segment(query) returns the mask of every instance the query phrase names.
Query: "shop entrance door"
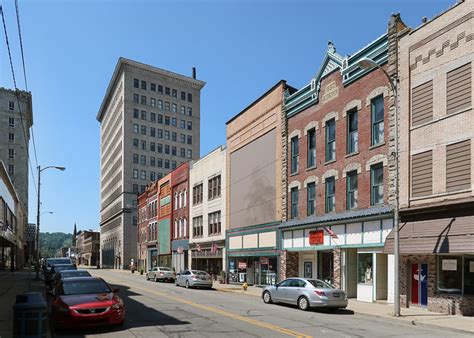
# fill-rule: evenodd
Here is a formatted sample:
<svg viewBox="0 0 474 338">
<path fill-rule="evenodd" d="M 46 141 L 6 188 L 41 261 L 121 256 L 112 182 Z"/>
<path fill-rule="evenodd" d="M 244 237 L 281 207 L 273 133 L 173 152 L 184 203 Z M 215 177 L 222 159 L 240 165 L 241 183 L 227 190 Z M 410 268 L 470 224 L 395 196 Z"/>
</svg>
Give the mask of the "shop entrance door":
<svg viewBox="0 0 474 338">
<path fill-rule="evenodd" d="M 414 305 L 418 305 L 426 307 L 427 305 L 428 281 L 428 272 L 427 267 L 428 267 L 426 263 L 420 263 L 422 264 L 415 263 L 417 264 L 412 264 L 411 269 L 411 303 Z"/>
<path fill-rule="evenodd" d="M 333 283 L 333 252 L 331 251 L 319 251 L 318 254 L 318 278 L 331 284 Z"/>
</svg>

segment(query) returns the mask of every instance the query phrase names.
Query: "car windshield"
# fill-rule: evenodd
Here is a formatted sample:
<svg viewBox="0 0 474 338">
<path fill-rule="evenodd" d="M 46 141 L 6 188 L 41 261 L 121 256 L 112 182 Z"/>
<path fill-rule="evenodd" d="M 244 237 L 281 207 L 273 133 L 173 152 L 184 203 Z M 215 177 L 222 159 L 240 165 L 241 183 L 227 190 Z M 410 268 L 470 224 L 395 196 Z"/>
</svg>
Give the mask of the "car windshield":
<svg viewBox="0 0 474 338">
<path fill-rule="evenodd" d="M 310 283 L 316 288 L 334 289 L 335 288 L 331 285 L 323 281 L 319 280 L 308 280 L 309 284 Z"/>
<path fill-rule="evenodd" d="M 87 277 L 91 276 L 89 272 L 85 271 L 73 270 L 71 271 L 62 271 L 61 274 L 61 278 L 78 277 Z"/>
<path fill-rule="evenodd" d="M 162 271 L 172 271 L 172 269 L 165 267 L 160 267 L 159 270 Z"/>
<path fill-rule="evenodd" d="M 51 259 L 47 261 L 48 265 L 53 266 L 53 265 L 64 264 L 69 264 L 71 263 L 70 259 Z"/>
<path fill-rule="evenodd" d="M 192 270 L 192 273 L 196 275 L 206 276 L 208 275 L 207 272 L 204 271 Z"/>
<path fill-rule="evenodd" d="M 108 285 L 104 281 L 100 280 L 94 280 L 84 280 L 64 281 L 62 289 L 62 295 L 73 295 L 86 294 L 107 293 L 111 293 L 112 291 Z"/>
<path fill-rule="evenodd" d="M 60 266 L 62 265 L 58 265 L 54 267 L 54 271 L 57 272 L 65 270 L 74 270 L 74 266 L 72 265 L 68 265 Z"/>
</svg>

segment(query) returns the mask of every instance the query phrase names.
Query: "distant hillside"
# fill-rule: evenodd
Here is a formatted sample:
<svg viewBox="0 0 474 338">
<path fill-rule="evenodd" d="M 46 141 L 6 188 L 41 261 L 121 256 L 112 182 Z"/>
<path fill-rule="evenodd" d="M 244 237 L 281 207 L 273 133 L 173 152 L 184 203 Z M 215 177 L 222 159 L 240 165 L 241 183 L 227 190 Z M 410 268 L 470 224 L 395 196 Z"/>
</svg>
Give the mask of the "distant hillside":
<svg viewBox="0 0 474 338">
<path fill-rule="evenodd" d="M 71 247 L 72 234 L 68 234 L 60 232 L 56 232 L 52 233 L 47 232 L 45 233 L 40 233 L 40 238 L 41 256 L 45 258 L 51 257 L 55 256 L 56 251 L 62 247 Z"/>
</svg>

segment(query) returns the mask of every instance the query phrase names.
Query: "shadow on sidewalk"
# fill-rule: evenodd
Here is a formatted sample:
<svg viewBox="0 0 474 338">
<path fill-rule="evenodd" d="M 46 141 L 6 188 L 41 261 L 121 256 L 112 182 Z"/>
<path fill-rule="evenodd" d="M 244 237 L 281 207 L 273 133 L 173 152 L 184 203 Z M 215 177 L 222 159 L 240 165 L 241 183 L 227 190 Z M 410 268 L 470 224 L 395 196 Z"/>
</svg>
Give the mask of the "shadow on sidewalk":
<svg viewBox="0 0 474 338">
<path fill-rule="evenodd" d="M 150 327 L 176 325 L 182 325 L 189 324 L 189 322 L 183 321 L 168 315 L 153 308 L 147 306 L 142 303 L 135 300 L 134 298 L 141 295 L 130 290 L 129 286 L 114 284 L 110 284 L 120 289 L 118 294 L 125 304 L 126 317 L 124 325 L 105 327 L 101 327 L 71 330 L 67 331 L 57 331 L 52 337 L 62 337 L 75 338 L 84 337 L 88 335 L 104 334 L 109 333 L 125 331 L 130 329 Z"/>
</svg>

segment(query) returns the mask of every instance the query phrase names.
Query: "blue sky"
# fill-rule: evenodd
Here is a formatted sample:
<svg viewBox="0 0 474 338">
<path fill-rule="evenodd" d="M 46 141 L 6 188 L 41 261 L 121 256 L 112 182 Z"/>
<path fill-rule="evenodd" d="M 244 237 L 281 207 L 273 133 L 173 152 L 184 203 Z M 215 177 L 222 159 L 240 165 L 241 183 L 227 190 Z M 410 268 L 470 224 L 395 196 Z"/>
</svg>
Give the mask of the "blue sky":
<svg viewBox="0 0 474 338">
<path fill-rule="evenodd" d="M 41 230 L 71 232 L 75 221 L 80 229 L 99 229 L 99 125 L 95 117 L 118 57 L 122 56 L 190 76 L 192 67 L 196 65 L 198 78 L 207 82 L 201 96 L 201 156 L 225 141 L 225 122 L 281 79 L 298 88 L 306 84 L 319 68 L 329 40 L 333 41 L 340 55 L 351 54 L 384 33 L 391 13 L 400 12 L 405 23 L 412 27 L 419 25 L 423 16 L 430 18 L 456 2 L 452 0 L 318 1 L 254 1 L 196 0 L 181 1 L 107 0 L 59 0 L 53 1 L 19 0 L 29 90 L 33 93 L 34 127 L 39 165 L 60 165 L 68 167 L 65 172 L 49 170 L 42 174 L 42 210 L 55 212 L 41 216 Z M 23 89 L 24 85 L 13 0 L 3 1 L 18 86 Z M 4 38 L 2 35 L 0 70 L 1 87 L 13 87 Z M 30 222 L 36 222 L 36 195 L 30 175 Z M 37 167 L 32 151 L 32 166 Z"/>
</svg>

